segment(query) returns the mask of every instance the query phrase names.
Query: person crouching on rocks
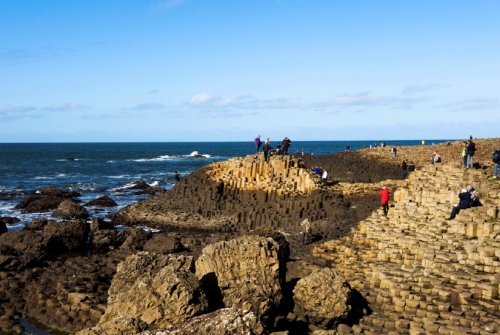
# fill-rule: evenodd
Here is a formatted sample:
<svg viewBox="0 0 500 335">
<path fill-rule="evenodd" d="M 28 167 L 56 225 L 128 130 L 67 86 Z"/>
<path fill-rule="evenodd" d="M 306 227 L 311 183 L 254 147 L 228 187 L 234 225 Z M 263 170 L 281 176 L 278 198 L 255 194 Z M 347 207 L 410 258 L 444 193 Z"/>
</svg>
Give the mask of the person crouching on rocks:
<svg viewBox="0 0 500 335">
<path fill-rule="evenodd" d="M 382 189 L 383 190 L 378 191 L 378 194 L 381 198 L 381 204 L 383 208 L 384 214 L 386 217 L 389 209 L 389 204 L 388 206 L 390 196 L 390 192 L 385 185 Z"/>
<path fill-rule="evenodd" d="M 308 219 L 307 218 L 301 222 L 300 225 L 302 230 L 303 238 L 303 245 L 307 245 L 309 241 L 309 236 L 311 233 L 311 225 Z"/>
<path fill-rule="evenodd" d="M 460 209 L 466 209 L 471 207 L 471 194 L 466 189 L 462 189 L 458 196 L 459 198 L 459 202 L 457 205 L 453 206 L 450 216 L 447 220 L 451 220 L 455 218 L 456 216 L 460 211 Z"/>
<path fill-rule="evenodd" d="M 440 155 L 435 151 L 432 156 L 431 159 L 431 163 L 434 164 L 441 163 L 442 160 Z"/>
</svg>

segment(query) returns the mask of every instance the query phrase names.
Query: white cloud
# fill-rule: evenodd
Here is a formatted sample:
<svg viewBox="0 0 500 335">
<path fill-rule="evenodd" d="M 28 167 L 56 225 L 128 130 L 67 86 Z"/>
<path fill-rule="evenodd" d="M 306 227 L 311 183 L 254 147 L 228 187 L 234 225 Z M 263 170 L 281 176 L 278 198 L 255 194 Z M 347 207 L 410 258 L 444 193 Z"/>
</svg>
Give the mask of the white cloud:
<svg viewBox="0 0 500 335">
<path fill-rule="evenodd" d="M 89 109 L 89 107 L 81 104 L 79 103 L 62 103 L 60 104 L 55 104 L 47 106 L 41 109 L 42 111 L 57 112 L 71 112 Z"/>
<path fill-rule="evenodd" d="M 195 95 L 189 100 L 190 104 L 195 105 L 205 105 L 213 101 L 213 100 L 212 96 L 208 93 L 203 93 Z"/>
</svg>

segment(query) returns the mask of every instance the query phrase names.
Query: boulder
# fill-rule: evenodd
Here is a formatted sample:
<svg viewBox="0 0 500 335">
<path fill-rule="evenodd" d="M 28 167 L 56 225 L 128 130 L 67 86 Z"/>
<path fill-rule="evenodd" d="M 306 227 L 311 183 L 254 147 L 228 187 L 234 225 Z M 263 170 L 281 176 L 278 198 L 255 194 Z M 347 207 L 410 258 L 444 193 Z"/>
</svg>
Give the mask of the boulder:
<svg viewBox="0 0 500 335">
<path fill-rule="evenodd" d="M 56 210 L 53 213 L 54 216 L 69 220 L 70 219 L 85 219 L 88 217 L 88 213 L 85 208 L 71 200 L 65 200 L 60 203 Z"/>
<path fill-rule="evenodd" d="M 68 199 L 76 197 L 79 197 L 81 194 L 77 192 L 73 191 L 68 191 L 52 187 L 47 187 L 49 188 L 44 188 L 40 190 L 39 194 L 46 196 L 51 196 L 63 198 Z"/>
<path fill-rule="evenodd" d="M 339 275 L 331 268 L 324 268 L 320 270 L 312 273 L 298 281 L 293 291 L 295 304 L 294 309 L 294 313 L 300 320 L 304 320 L 322 326 L 329 327 L 346 317 L 351 308 L 350 304 L 351 290 L 343 277 Z"/>
<path fill-rule="evenodd" d="M 192 318 L 180 324 L 171 327 L 165 330 L 147 331 L 140 333 L 142 335 L 188 335 L 194 334 L 213 335 L 239 334 L 252 335 L 260 335 L 265 333 L 262 325 L 254 313 L 247 311 L 239 310 L 231 308 L 223 308 L 214 312 Z"/>
<path fill-rule="evenodd" d="M 172 256 L 140 252 L 130 256 L 118 265 L 116 274 L 113 279 L 108 294 L 108 303 L 105 313 L 100 320 L 99 324 L 103 324 L 122 317 L 128 317 L 144 322 L 157 328 L 166 328 L 206 311 L 208 305 L 206 299 L 192 270 L 194 258 L 186 256 Z"/>
<path fill-rule="evenodd" d="M 14 207 L 26 213 L 45 212 L 56 209 L 59 205 L 62 202 L 67 199 L 60 197 L 51 196 L 33 195 L 29 195 L 23 198 L 19 204 Z"/>
<path fill-rule="evenodd" d="M 108 196 L 102 196 L 98 198 L 93 200 L 86 203 L 85 206 L 91 206 L 108 207 L 112 207 L 117 206 L 117 203 L 112 199 Z"/>
<path fill-rule="evenodd" d="M 6 233 L 8 231 L 5 222 L 1 221 L 0 222 L 0 235 Z"/>
<path fill-rule="evenodd" d="M 205 284 L 207 292 L 218 293 L 211 296 L 212 302 L 218 294 L 222 298 L 222 302 L 225 307 L 232 307 L 252 311 L 260 318 L 270 318 L 282 299 L 281 284 L 284 280 L 283 273 L 280 269 L 279 248 L 279 244 L 272 239 L 258 236 L 244 236 L 228 241 L 224 241 L 209 245 L 205 247 L 196 262 L 196 276 Z"/>
<path fill-rule="evenodd" d="M 164 236 L 157 236 L 146 242 L 144 246 L 144 251 L 163 254 L 167 254 L 177 252 L 182 250 L 182 245 L 179 239 L 174 237 Z"/>
<path fill-rule="evenodd" d="M 75 250 L 81 248 L 86 243 L 88 236 L 89 228 L 87 223 L 83 221 L 68 221 L 56 222 L 50 221 L 43 227 L 43 235 L 47 242 L 47 248 L 50 253 L 55 254 L 61 254 L 59 253 Z"/>
<path fill-rule="evenodd" d="M 41 263 L 46 257 L 45 244 L 45 240 L 42 234 L 38 232 L 28 231 L 22 230 L 24 231 L 11 232 L 0 235 L 0 270 L 17 270 Z"/>
<path fill-rule="evenodd" d="M 151 236 L 150 232 L 143 231 L 145 230 L 135 228 L 131 228 L 131 229 L 127 231 L 128 236 L 122 245 L 121 248 L 126 250 L 133 251 L 138 251 L 143 250 L 144 246 L 147 241 Z"/>
</svg>

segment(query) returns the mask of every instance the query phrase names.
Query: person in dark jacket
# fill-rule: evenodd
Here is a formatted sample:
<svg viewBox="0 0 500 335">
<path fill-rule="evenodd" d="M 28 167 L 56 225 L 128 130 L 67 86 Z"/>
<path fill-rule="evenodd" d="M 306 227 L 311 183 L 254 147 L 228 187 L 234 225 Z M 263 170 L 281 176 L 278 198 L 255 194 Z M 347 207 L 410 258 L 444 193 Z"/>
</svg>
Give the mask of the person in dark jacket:
<svg viewBox="0 0 500 335">
<path fill-rule="evenodd" d="M 263 146 L 264 157 L 264 161 L 267 162 L 269 161 L 269 157 L 271 148 L 270 144 L 270 140 L 271 139 L 267 138 Z"/>
<path fill-rule="evenodd" d="M 291 140 L 287 137 L 285 137 L 282 141 L 282 151 L 284 155 L 287 155 L 288 153 L 289 148 L 291 144 Z"/>
<path fill-rule="evenodd" d="M 256 152 L 258 153 L 262 144 L 261 139 L 261 135 L 259 135 L 254 139 L 254 143 L 256 147 Z"/>
<path fill-rule="evenodd" d="M 500 174 L 500 148 L 496 148 L 498 149 L 492 154 L 492 158 L 494 165 L 494 169 L 493 178 L 496 179 Z"/>
<path fill-rule="evenodd" d="M 406 160 L 403 160 L 401 167 L 402 165 L 402 179 L 406 179 L 406 178 L 408 174 L 408 165 Z"/>
<path fill-rule="evenodd" d="M 453 206 L 450 216 L 447 220 L 451 220 L 455 218 L 456 216 L 460 211 L 460 209 L 466 209 L 471 207 L 471 195 L 466 189 L 462 189 L 458 196 L 459 198 L 459 203 L 455 206 Z"/>
<path fill-rule="evenodd" d="M 472 140 L 469 140 L 466 148 L 467 160 L 466 167 L 468 168 L 472 168 L 473 166 L 473 157 L 475 153 L 476 149 L 475 144 Z"/>
</svg>

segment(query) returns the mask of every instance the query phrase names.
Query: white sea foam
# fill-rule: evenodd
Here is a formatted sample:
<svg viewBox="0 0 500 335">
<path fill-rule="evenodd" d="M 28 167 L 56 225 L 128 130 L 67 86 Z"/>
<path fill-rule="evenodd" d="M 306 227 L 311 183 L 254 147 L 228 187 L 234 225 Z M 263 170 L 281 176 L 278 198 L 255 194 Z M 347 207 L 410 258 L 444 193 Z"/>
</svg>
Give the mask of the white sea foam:
<svg viewBox="0 0 500 335">
<path fill-rule="evenodd" d="M 44 176 L 38 176 L 30 179 L 39 180 L 50 180 L 55 178 L 56 177 Z"/>
<path fill-rule="evenodd" d="M 114 163 L 117 161 L 113 160 L 108 160 L 107 163 Z"/>
<path fill-rule="evenodd" d="M 119 179 L 128 178 L 131 176 L 127 175 L 118 175 L 114 176 L 107 176 L 107 178 L 114 179 Z"/>
<path fill-rule="evenodd" d="M 136 183 L 132 182 L 133 183 L 128 183 L 122 186 L 116 187 L 111 189 L 111 191 L 116 192 L 114 191 L 119 191 L 131 188 L 131 187 L 135 186 Z"/>
<path fill-rule="evenodd" d="M 151 183 L 148 184 L 153 187 L 161 185 L 160 184 L 160 182 L 159 181 L 155 181 Z"/>
<path fill-rule="evenodd" d="M 63 173 L 59 173 L 56 177 L 60 178 L 64 177 L 68 176 L 67 175 Z"/>
<path fill-rule="evenodd" d="M 208 154 L 201 154 L 197 151 L 193 151 L 192 153 L 186 156 L 187 157 L 200 157 L 209 158 L 212 156 Z"/>
</svg>

